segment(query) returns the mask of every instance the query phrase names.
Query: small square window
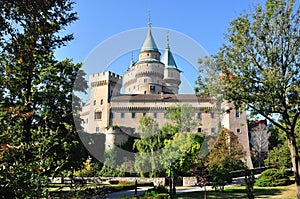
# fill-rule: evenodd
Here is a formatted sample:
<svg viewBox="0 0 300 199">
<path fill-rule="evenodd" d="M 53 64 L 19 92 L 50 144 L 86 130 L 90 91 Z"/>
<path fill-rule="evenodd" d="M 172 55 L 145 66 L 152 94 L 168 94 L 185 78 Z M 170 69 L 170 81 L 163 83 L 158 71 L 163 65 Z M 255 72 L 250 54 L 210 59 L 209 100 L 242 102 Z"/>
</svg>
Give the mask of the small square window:
<svg viewBox="0 0 300 199">
<path fill-rule="evenodd" d="M 112 111 L 110 114 L 110 118 L 113 119 L 114 117 L 114 113 Z"/>
<path fill-rule="evenodd" d="M 215 133 L 215 128 L 211 128 L 211 133 Z"/>
<path fill-rule="evenodd" d="M 146 112 L 143 112 L 143 116 L 146 116 Z"/>
<path fill-rule="evenodd" d="M 123 118 L 125 118 L 125 113 L 122 112 L 120 117 Z"/>
<path fill-rule="evenodd" d="M 132 118 L 136 118 L 136 113 L 134 112 L 132 112 Z"/>
<path fill-rule="evenodd" d="M 197 119 L 201 120 L 202 118 L 202 114 L 203 113 L 199 112 L 197 114 Z"/>
<path fill-rule="evenodd" d="M 155 86 L 152 86 L 151 84 L 150 88 L 150 92 L 151 91 L 155 92 Z"/>
<path fill-rule="evenodd" d="M 236 111 L 236 118 L 240 118 L 240 112 L 238 111 Z"/>
<path fill-rule="evenodd" d="M 100 111 L 96 111 L 94 114 L 94 119 L 97 120 L 101 120 L 102 118 L 102 112 Z"/>
<path fill-rule="evenodd" d="M 209 113 L 211 114 L 211 119 L 213 119 L 215 117 L 214 112 Z"/>
<path fill-rule="evenodd" d="M 236 132 L 238 133 L 236 134 L 238 134 L 242 133 L 241 132 L 240 128 L 239 130 L 238 128 Z"/>
<path fill-rule="evenodd" d="M 155 111 L 153 114 L 154 119 L 155 118 L 157 118 L 157 113 Z"/>
<path fill-rule="evenodd" d="M 101 98 L 100 105 L 103 105 L 104 100 L 102 99 Z"/>
<path fill-rule="evenodd" d="M 96 100 L 94 100 L 93 104 L 95 107 L 96 103 Z"/>
<path fill-rule="evenodd" d="M 202 132 L 202 128 L 198 128 L 198 133 L 201 133 Z"/>
<path fill-rule="evenodd" d="M 99 127 L 96 127 L 96 132 L 99 132 Z"/>
</svg>

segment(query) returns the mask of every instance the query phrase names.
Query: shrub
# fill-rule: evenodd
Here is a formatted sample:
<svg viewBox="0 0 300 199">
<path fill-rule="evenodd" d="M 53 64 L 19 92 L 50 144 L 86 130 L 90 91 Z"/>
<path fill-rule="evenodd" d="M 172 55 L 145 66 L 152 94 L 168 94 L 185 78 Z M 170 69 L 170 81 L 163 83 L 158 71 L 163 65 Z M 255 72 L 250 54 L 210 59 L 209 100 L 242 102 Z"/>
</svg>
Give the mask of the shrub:
<svg viewBox="0 0 300 199">
<path fill-rule="evenodd" d="M 255 184 L 256 185 L 261 187 L 272 186 L 284 186 L 290 184 L 291 182 L 286 174 L 284 170 L 281 170 L 274 168 L 270 169 L 268 169 L 261 173 L 261 174 Z"/>
</svg>

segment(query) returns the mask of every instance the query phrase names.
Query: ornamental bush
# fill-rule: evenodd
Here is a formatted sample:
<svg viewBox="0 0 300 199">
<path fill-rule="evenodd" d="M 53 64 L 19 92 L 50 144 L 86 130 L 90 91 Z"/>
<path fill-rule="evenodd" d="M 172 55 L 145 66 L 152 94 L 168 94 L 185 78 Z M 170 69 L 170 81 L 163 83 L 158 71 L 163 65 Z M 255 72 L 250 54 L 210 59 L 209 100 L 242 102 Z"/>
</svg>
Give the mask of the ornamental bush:
<svg viewBox="0 0 300 199">
<path fill-rule="evenodd" d="M 291 181 L 284 170 L 281 170 L 274 168 L 270 169 L 268 169 L 261 173 L 261 174 L 255 184 L 256 185 L 261 187 L 272 186 L 270 187 L 279 186 L 284 186 L 292 183 L 291 182 Z"/>
</svg>

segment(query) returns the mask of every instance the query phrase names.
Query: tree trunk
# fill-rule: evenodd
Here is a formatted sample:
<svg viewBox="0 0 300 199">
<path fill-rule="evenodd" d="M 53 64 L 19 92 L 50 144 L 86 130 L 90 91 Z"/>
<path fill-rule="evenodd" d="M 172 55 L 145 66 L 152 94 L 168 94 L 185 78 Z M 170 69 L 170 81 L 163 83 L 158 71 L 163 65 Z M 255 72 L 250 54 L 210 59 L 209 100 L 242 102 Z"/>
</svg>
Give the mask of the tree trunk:
<svg viewBox="0 0 300 199">
<path fill-rule="evenodd" d="M 289 141 L 288 145 L 290 150 L 292 163 L 294 175 L 295 179 L 296 189 L 297 198 L 300 199 L 300 175 L 299 177 L 300 171 L 299 172 L 300 165 L 298 164 L 300 164 L 299 160 L 298 151 L 295 138 L 294 131 L 291 130 L 290 132 L 287 132 L 288 141 Z"/>
</svg>

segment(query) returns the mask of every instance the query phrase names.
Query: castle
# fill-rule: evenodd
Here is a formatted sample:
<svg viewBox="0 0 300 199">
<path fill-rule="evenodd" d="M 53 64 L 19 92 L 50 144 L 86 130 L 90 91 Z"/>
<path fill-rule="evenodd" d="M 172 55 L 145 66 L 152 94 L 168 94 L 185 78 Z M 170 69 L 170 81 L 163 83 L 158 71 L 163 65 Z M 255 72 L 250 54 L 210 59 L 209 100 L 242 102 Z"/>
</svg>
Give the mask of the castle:
<svg viewBox="0 0 300 199">
<path fill-rule="evenodd" d="M 109 71 L 93 74 L 89 76 L 89 85 L 91 89 L 90 96 L 90 101 L 82 107 L 81 115 L 82 123 L 85 132 L 90 133 L 101 133 L 105 134 L 105 148 L 111 148 L 115 145 L 125 142 L 128 138 L 138 127 L 138 122 L 141 117 L 146 115 L 150 116 L 158 123 L 160 127 L 168 120 L 165 113 L 167 108 L 171 106 L 187 104 L 191 105 L 195 110 L 194 118 L 199 122 L 199 126 L 191 131 L 208 134 L 216 133 L 219 124 L 237 134 L 240 142 L 242 144 L 247 155 L 246 161 L 248 167 L 252 168 L 250 156 L 246 112 L 233 110 L 222 115 L 222 119 L 219 123 L 219 118 L 214 110 L 215 106 L 208 98 L 199 97 L 193 94 L 178 94 L 181 81 L 180 76 L 181 72 L 176 63 L 171 51 L 168 38 L 166 48 L 162 58 L 151 31 L 151 24 L 149 21 L 147 35 L 138 56 L 138 61 L 132 61 L 123 77 L 119 75 Z M 113 126 L 130 127 L 131 131 L 109 128 Z M 228 109 L 232 106 L 225 102 L 221 105 Z M 124 89 L 124 94 L 120 93 L 122 86 Z"/>
</svg>

